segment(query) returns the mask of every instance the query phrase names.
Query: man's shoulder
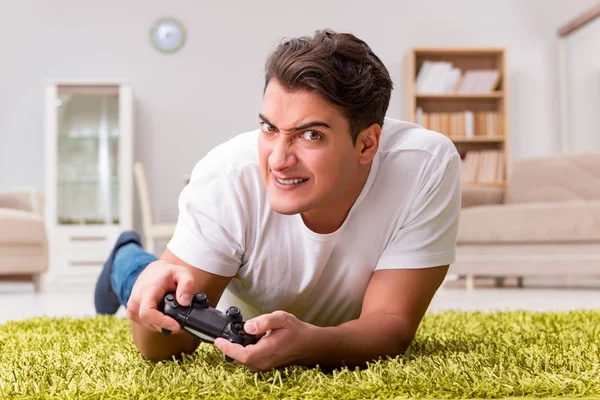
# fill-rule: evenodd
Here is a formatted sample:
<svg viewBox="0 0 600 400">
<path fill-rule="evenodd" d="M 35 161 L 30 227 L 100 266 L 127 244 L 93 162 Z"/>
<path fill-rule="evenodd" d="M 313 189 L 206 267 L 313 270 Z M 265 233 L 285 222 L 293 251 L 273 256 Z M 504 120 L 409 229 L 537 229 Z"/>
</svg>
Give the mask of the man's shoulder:
<svg viewBox="0 0 600 400">
<path fill-rule="evenodd" d="M 258 164 L 258 140 L 259 130 L 253 130 L 239 134 L 216 146 L 207 154 L 205 158 L 211 158 L 215 161 L 227 166 L 234 167 L 246 164 Z"/>
<path fill-rule="evenodd" d="M 191 178 L 192 180 L 200 176 L 211 177 L 228 174 L 234 171 L 241 172 L 248 169 L 253 170 L 258 167 L 258 140 L 259 130 L 254 130 L 239 134 L 218 145 L 210 150 L 194 167 Z"/>
<path fill-rule="evenodd" d="M 446 136 L 440 133 L 426 129 L 414 123 L 388 118 L 386 118 L 382 130 L 379 150 L 387 164 L 395 164 L 393 168 L 401 168 L 401 165 L 409 164 L 414 167 L 417 164 L 427 164 L 433 168 L 443 165 L 452 156 L 457 156 L 458 152 L 453 142 Z"/>
</svg>

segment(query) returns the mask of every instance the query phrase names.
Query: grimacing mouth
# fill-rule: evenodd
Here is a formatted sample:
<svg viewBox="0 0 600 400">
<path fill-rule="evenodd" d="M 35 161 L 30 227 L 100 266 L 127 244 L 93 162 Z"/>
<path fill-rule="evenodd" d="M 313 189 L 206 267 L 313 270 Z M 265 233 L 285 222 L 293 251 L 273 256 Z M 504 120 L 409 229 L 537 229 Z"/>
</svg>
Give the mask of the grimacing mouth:
<svg viewBox="0 0 600 400">
<path fill-rule="evenodd" d="M 296 178 L 286 179 L 282 179 L 278 177 L 276 177 L 274 178 L 278 181 L 277 182 L 283 185 L 293 185 L 303 183 L 309 180 L 308 178 Z"/>
</svg>

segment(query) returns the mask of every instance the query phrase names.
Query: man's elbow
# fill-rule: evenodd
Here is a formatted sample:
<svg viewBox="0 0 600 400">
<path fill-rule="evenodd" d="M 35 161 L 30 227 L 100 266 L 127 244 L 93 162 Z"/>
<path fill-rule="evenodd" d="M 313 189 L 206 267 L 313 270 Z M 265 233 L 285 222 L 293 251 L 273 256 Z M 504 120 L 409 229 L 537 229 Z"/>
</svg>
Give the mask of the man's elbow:
<svg viewBox="0 0 600 400">
<path fill-rule="evenodd" d="M 152 362 L 169 361 L 175 358 L 181 358 L 181 353 L 178 357 L 176 354 L 146 349 L 138 349 L 141 356 L 145 359 Z"/>
<path fill-rule="evenodd" d="M 396 355 L 403 355 L 411 345 L 413 339 L 411 338 L 409 339 L 404 339 L 399 341 L 397 345 L 396 351 Z"/>
<path fill-rule="evenodd" d="M 157 342 L 147 341 L 149 342 L 135 341 L 134 342 L 138 351 L 143 358 L 149 361 L 155 362 L 164 361 L 170 361 L 182 358 L 184 354 L 192 354 L 197 348 L 199 343 L 183 340 L 181 339 L 188 339 L 177 334 L 179 341 L 168 341 L 164 340 Z"/>
<path fill-rule="evenodd" d="M 393 357 L 401 355 L 405 353 L 412 343 L 416 334 L 416 330 L 413 325 L 399 318 L 396 321 L 395 328 L 396 334 L 393 341 L 392 345 L 390 347 L 390 353 L 394 353 L 389 355 Z"/>
<path fill-rule="evenodd" d="M 181 359 L 185 355 L 193 354 L 198 346 L 195 342 L 193 345 L 177 346 L 164 346 L 166 347 L 158 346 L 148 347 L 148 346 L 144 348 L 138 347 L 138 351 L 143 358 L 149 361 L 155 362 L 166 361 L 171 361 Z"/>
<path fill-rule="evenodd" d="M 412 342 L 412 335 L 410 338 L 405 336 L 397 336 L 389 341 L 386 347 L 385 354 L 382 354 L 383 357 L 387 356 L 391 357 L 402 356 L 407 350 L 410 346 Z"/>
</svg>

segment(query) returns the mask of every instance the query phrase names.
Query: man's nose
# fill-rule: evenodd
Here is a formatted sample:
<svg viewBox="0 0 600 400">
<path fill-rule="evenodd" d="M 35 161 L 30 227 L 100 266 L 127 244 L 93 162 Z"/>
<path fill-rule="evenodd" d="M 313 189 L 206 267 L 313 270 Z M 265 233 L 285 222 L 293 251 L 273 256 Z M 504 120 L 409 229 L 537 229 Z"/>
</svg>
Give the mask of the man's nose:
<svg viewBox="0 0 600 400">
<path fill-rule="evenodd" d="M 273 149 L 269 157 L 269 164 L 272 169 L 278 171 L 284 170 L 296 164 L 297 160 L 292 145 L 284 140 L 278 140 Z"/>
</svg>

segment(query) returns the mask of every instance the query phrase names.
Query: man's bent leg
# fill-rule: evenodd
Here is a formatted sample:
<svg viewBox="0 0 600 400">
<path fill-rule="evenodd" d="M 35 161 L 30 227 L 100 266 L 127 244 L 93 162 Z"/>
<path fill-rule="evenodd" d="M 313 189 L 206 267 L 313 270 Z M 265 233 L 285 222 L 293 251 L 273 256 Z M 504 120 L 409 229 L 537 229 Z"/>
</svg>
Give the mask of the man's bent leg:
<svg viewBox="0 0 600 400">
<path fill-rule="evenodd" d="M 157 257 L 145 251 L 139 244 L 132 242 L 121 247 L 116 253 L 111 274 L 111 281 L 112 287 L 118 298 L 121 305 L 126 307 L 133 287 L 140 273 L 151 263 L 157 260 Z"/>
<path fill-rule="evenodd" d="M 126 244 L 135 243 L 141 247 L 141 240 L 138 234 L 133 231 L 126 231 L 121 234 L 117 240 L 97 280 L 94 295 L 94 302 L 97 314 L 107 314 L 111 315 L 116 313 L 121 304 L 112 286 L 112 280 L 111 276 L 116 254 L 122 247 L 128 245 Z"/>
</svg>

